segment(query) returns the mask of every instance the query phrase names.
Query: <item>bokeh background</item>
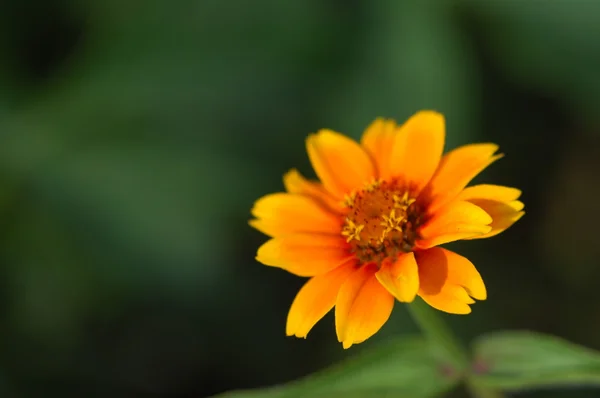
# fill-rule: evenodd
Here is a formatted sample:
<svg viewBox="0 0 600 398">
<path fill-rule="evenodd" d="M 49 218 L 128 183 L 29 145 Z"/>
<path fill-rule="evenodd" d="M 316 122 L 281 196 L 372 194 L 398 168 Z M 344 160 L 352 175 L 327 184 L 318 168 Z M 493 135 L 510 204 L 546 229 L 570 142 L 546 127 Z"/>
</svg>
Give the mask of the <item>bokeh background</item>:
<svg viewBox="0 0 600 398">
<path fill-rule="evenodd" d="M 282 190 L 281 175 L 293 166 L 313 176 L 304 149 L 305 136 L 325 126 L 356 137 L 378 115 L 403 121 L 420 108 L 438 109 L 447 117 L 447 149 L 470 142 L 495 141 L 506 155 L 477 180 L 521 187 L 528 214 L 509 231 L 493 239 L 452 246 L 475 262 L 488 285 L 489 300 L 476 305 L 471 317 L 445 316 L 464 340 L 505 327 L 551 333 L 600 350 L 600 247 L 598 240 L 600 183 L 600 2 L 583 0 L 295 1 L 263 0 L 128 1 L 2 0 L 0 12 L 0 397 L 203 397 L 230 389 L 263 386 L 294 379 L 375 345 L 379 341 L 416 330 L 402 305 L 397 305 L 391 320 L 375 338 L 346 352 L 336 340 L 331 314 L 315 327 L 307 341 L 284 337 L 285 315 L 302 279 L 256 263 L 253 254 L 266 237 L 246 226 L 253 200 L 266 193 Z M 522 397 L 597 397 L 599 392 L 571 390 L 560 392 L 522 393 Z"/>
</svg>

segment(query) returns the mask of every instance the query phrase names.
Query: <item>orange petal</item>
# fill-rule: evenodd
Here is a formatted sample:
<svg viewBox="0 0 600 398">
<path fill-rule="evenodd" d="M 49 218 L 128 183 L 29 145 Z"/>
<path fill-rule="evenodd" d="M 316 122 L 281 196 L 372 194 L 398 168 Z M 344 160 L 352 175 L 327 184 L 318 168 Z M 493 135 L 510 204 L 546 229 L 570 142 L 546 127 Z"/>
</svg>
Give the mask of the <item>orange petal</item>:
<svg viewBox="0 0 600 398">
<path fill-rule="evenodd" d="M 492 222 L 492 217 L 479 207 L 469 202 L 463 201 L 454 201 L 439 210 L 426 224 L 421 227 L 419 231 L 422 238 L 416 242 L 419 248 L 425 249 L 445 243 L 469 237 L 478 236 L 489 232 L 492 228 L 488 225 Z"/>
<path fill-rule="evenodd" d="M 461 297 L 466 294 L 463 289 L 455 286 L 449 286 L 443 288 L 441 292 L 436 295 L 419 294 L 420 297 L 428 304 L 434 308 L 447 313 L 456 314 L 468 314 L 472 311 L 469 305 L 472 303 L 467 302 Z"/>
<path fill-rule="evenodd" d="M 251 214 L 258 219 L 250 221 L 250 225 L 270 236 L 275 236 L 293 233 L 312 232 L 332 234 L 339 234 L 342 228 L 343 221 L 341 217 L 334 214 L 326 210 L 314 200 L 307 196 L 283 193 L 268 194 L 257 201 L 252 209 Z"/>
<path fill-rule="evenodd" d="M 508 187 L 493 185 L 478 185 L 464 189 L 460 194 L 459 198 L 470 202 L 480 207 L 490 215 L 493 219 L 491 225 L 491 231 L 485 234 L 468 238 L 466 239 L 478 239 L 491 237 L 500 233 L 508 228 L 524 215 L 523 209 L 524 204 L 516 199 L 520 198 L 521 191 L 517 189 Z"/>
<path fill-rule="evenodd" d="M 443 152 L 445 137 L 445 121 L 442 114 L 432 111 L 420 111 L 406 121 L 399 129 L 391 152 L 390 167 L 392 175 L 404 177 L 409 182 L 415 184 L 418 190 L 426 185 L 434 174 L 438 166 Z"/>
<path fill-rule="evenodd" d="M 491 216 L 493 220 L 490 225 L 491 229 L 489 232 L 482 235 L 474 236 L 465 239 L 480 239 L 494 236 L 502 232 L 511 226 L 525 214 L 523 210 L 524 204 L 518 200 L 510 201 L 505 203 L 497 201 L 482 199 L 474 199 L 469 201 L 478 206 Z"/>
<path fill-rule="evenodd" d="M 258 250 L 256 260 L 268 266 L 279 267 L 299 276 L 313 276 L 326 273 L 335 268 L 350 257 L 345 240 L 340 236 L 309 234 L 292 234 L 271 239 L 262 245 Z"/>
<path fill-rule="evenodd" d="M 294 335 L 300 338 L 305 338 L 314 325 L 330 311 L 335 304 L 337 295 L 341 286 L 352 272 L 355 269 L 353 261 L 340 266 L 325 274 L 316 276 L 312 278 L 301 288 L 292 304 L 288 315 L 286 329 L 286 334 L 290 336 Z"/>
<path fill-rule="evenodd" d="M 426 190 L 427 194 L 432 200 L 430 207 L 430 211 L 435 211 L 455 198 L 472 179 L 494 161 L 503 156 L 501 155 L 493 156 L 499 147 L 494 144 L 473 144 L 460 147 L 451 151 L 443 157 L 437 170 Z"/>
<path fill-rule="evenodd" d="M 519 198 L 521 194 L 520 190 L 515 188 L 488 184 L 482 184 L 465 188 L 457 197 L 458 200 L 485 199 L 503 202 L 507 202 L 515 200 Z"/>
<path fill-rule="evenodd" d="M 378 118 L 365 130 L 361 140 L 361 144 L 367 151 L 370 155 L 376 166 L 379 178 L 384 179 L 391 177 L 390 168 L 389 169 L 392 148 L 396 133 L 396 124 L 393 120 Z"/>
<path fill-rule="evenodd" d="M 359 268 L 350 275 L 339 291 L 336 302 L 335 313 L 336 330 L 338 339 L 346 349 L 353 345 L 364 341 L 376 333 L 389 318 L 394 304 L 394 298 L 379 282 L 375 276 L 377 268 L 374 264 L 366 264 Z"/>
<path fill-rule="evenodd" d="M 326 189 L 337 198 L 342 198 L 356 189 L 361 187 L 375 178 L 375 171 L 374 166 L 369 156 L 357 142 L 339 133 L 329 130 L 321 130 L 316 134 L 310 135 L 306 142 L 308 154 L 314 169 Z"/>
<path fill-rule="evenodd" d="M 416 252 L 416 257 L 419 268 L 420 288 L 418 293 L 428 304 L 441 311 L 458 314 L 466 314 L 471 312 L 469 305 L 475 302 L 471 297 L 484 301 L 487 297 L 487 292 L 483 281 L 479 273 L 471 262 L 466 258 L 448 250 L 440 248 L 434 248 L 428 250 Z"/>
<path fill-rule="evenodd" d="M 424 251 L 418 251 L 416 256 L 419 267 L 419 274 L 425 278 L 421 281 L 421 291 L 427 294 L 434 294 L 441 289 L 442 284 L 450 284 L 463 287 L 469 295 L 479 300 L 485 300 L 487 296 L 486 288 L 479 273 L 471 261 L 464 257 L 452 251 L 442 248 L 434 248 Z"/>
<path fill-rule="evenodd" d="M 381 268 L 376 274 L 378 281 L 395 297 L 402 302 L 412 302 L 417 294 L 419 287 L 419 279 L 418 268 L 413 252 L 399 255 L 395 262 L 384 263 Z"/>
<path fill-rule="evenodd" d="M 301 175 L 296 169 L 292 169 L 286 173 L 283 178 L 284 185 L 288 193 L 306 195 L 316 200 L 330 210 L 339 213 L 343 212 L 343 203 L 341 200 L 337 200 L 325 189 L 321 183 L 308 180 Z"/>
</svg>

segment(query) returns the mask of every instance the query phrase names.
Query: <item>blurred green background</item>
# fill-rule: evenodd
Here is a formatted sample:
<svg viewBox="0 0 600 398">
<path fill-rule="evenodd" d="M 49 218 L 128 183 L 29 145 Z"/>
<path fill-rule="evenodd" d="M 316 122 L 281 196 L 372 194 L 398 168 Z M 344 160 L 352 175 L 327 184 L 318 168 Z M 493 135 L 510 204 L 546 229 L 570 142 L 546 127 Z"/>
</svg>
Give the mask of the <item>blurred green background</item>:
<svg viewBox="0 0 600 398">
<path fill-rule="evenodd" d="M 555 334 L 599 350 L 600 281 L 597 198 L 600 191 L 600 1 L 573 0 L 305 1 L 256 0 L 130 1 L 2 0 L 0 8 L 0 397 L 203 397 L 230 389 L 263 386 L 294 379 L 372 346 L 385 338 L 417 331 L 402 305 L 397 305 L 391 320 L 375 338 L 345 352 L 337 342 L 330 314 L 303 340 L 284 337 L 287 310 L 303 279 L 255 263 L 253 254 L 266 237 L 246 226 L 253 200 L 266 193 L 282 190 L 281 175 L 293 166 L 313 176 L 304 149 L 305 135 L 326 126 L 356 137 L 378 115 L 403 121 L 420 108 L 436 109 L 447 115 L 447 149 L 470 142 L 494 141 L 507 156 L 488 170 L 478 180 L 523 188 L 527 215 L 509 231 L 494 239 L 453 245 L 455 250 L 475 261 L 488 286 L 489 300 L 475 305 L 472 316 L 444 316 L 465 340 L 499 328 L 529 329 Z M 590 390 L 518 394 L 524 397 L 599 396 Z"/>
</svg>

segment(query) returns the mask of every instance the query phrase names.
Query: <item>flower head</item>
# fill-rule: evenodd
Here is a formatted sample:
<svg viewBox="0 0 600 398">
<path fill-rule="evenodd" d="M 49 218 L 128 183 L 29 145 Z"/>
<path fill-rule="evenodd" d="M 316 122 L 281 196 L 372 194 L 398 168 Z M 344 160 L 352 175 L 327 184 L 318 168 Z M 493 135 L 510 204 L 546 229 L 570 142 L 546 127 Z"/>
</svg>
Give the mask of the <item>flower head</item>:
<svg viewBox="0 0 600 398">
<path fill-rule="evenodd" d="M 320 182 L 307 180 L 293 169 L 284 176 L 286 192 L 266 195 L 254 204 L 250 224 L 272 238 L 258 249 L 257 260 L 265 265 L 279 267 L 297 275 L 310 278 L 295 297 L 287 319 L 286 334 L 305 338 L 314 325 L 335 306 L 336 335 L 345 349 L 374 335 L 389 318 L 395 301 L 412 302 L 417 295 L 434 308 L 448 313 L 467 314 L 475 300 L 486 300 L 487 292 L 480 274 L 467 258 L 438 246 L 455 240 L 488 238 L 504 231 L 524 214 L 519 190 L 497 185 L 467 186 L 474 177 L 500 157 L 495 144 L 475 144 L 459 147 L 442 156 L 445 137 L 445 121 L 441 114 L 431 111 L 420 111 L 399 127 L 392 120 L 376 119 L 365 131 L 360 143 L 330 130 L 322 130 L 308 137 L 306 144 L 309 157 Z"/>
</svg>

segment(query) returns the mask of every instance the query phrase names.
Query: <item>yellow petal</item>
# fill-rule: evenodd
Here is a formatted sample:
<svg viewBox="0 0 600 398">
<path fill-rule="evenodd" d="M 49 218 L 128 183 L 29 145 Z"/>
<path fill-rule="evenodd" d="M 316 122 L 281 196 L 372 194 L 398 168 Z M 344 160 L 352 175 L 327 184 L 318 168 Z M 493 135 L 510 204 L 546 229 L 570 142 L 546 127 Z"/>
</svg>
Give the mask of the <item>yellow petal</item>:
<svg viewBox="0 0 600 398">
<path fill-rule="evenodd" d="M 468 314 L 472 311 L 469 305 L 470 303 L 464 301 L 461 297 L 463 293 L 465 294 L 463 289 L 455 286 L 447 286 L 449 287 L 444 287 L 442 291 L 436 295 L 418 294 L 429 305 L 436 309 L 447 313 L 456 314 Z"/>
<path fill-rule="evenodd" d="M 443 157 L 435 174 L 424 192 L 431 198 L 430 211 L 435 211 L 457 197 L 466 185 L 478 174 L 494 161 L 503 156 L 501 155 L 493 156 L 499 147 L 494 144 L 473 144 L 460 147 L 451 151 Z"/>
<path fill-rule="evenodd" d="M 375 178 L 375 169 L 370 157 L 358 143 L 347 137 L 331 130 L 322 130 L 317 133 L 309 136 L 306 143 L 309 157 L 315 171 L 326 189 L 339 199 L 361 187 Z"/>
<path fill-rule="evenodd" d="M 448 250 L 440 248 L 434 248 L 428 250 L 416 252 L 416 257 L 419 269 L 420 287 L 418 295 L 430 305 L 442 311 L 458 314 L 466 314 L 471 312 L 469 305 L 475 302 L 471 297 L 484 301 L 487 297 L 487 292 L 483 281 L 479 273 L 471 262 L 466 258 Z"/>
<path fill-rule="evenodd" d="M 456 198 L 459 200 L 484 199 L 505 202 L 513 201 L 519 198 L 521 194 L 520 190 L 515 188 L 503 186 L 487 184 L 482 184 L 465 188 Z"/>
<path fill-rule="evenodd" d="M 428 249 L 437 246 L 456 241 L 473 239 L 478 236 L 483 236 L 491 230 L 491 226 L 463 225 L 458 225 L 454 226 L 458 232 L 445 234 L 434 237 L 434 238 L 418 240 L 416 243 L 417 248 L 422 249 Z"/>
<path fill-rule="evenodd" d="M 256 260 L 268 266 L 279 267 L 299 276 L 313 276 L 326 273 L 340 265 L 350 257 L 346 241 L 340 236 L 309 234 L 292 234 L 271 239 L 262 245 L 258 250 Z"/>
<path fill-rule="evenodd" d="M 517 189 L 508 187 L 493 185 L 479 185 L 466 188 L 458 195 L 461 200 L 466 200 L 480 207 L 493 218 L 491 225 L 491 231 L 485 234 L 467 238 L 468 239 L 477 239 L 486 238 L 497 235 L 508 228 L 524 215 L 523 209 L 524 204 L 516 199 L 520 198 L 521 191 Z"/>
<path fill-rule="evenodd" d="M 316 276 L 312 278 L 301 288 L 293 302 L 288 315 L 286 329 L 286 334 L 290 336 L 294 335 L 300 338 L 305 338 L 314 325 L 330 311 L 335 304 L 337 295 L 341 286 L 352 272 L 355 268 L 354 264 L 352 260 L 325 274 Z"/>
<path fill-rule="evenodd" d="M 331 211 L 338 213 L 343 212 L 343 201 L 335 199 L 323 186 L 321 183 L 315 181 L 311 181 L 305 178 L 295 169 L 292 169 L 286 173 L 283 178 L 284 185 L 288 193 L 305 195 L 310 197 L 322 204 Z"/>
<path fill-rule="evenodd" d="M 443 152 L 445 137 L 445 121 L 442 114 L 431 111 L 420 111 L 410 118 L 399 128 L 393 147 L 390 162 L 391 173 L 395 176 L 403 177 L 410 183 L 414 184 L 417 190 L 423 188 L 434 174 L 439 164 Z"/>
<path fill-rule="evenodd" d="M 377 169 L 378 178 L 386 179 L 391 176 L 390 169 L 390 162 L 392 147 L 397 131 L 396 123 L 392 120 L 377 118 L 365 131 L 361 140 L 361 144 L 371 156 Z"/>
<path fill-rule="evenodd" d="M 268 194 L 257 201 L 252 209 L 251 214 L 258 219 L 250 221 L 250 225 L 270 236 L 275 236 L 293 233 L 311 232 L 331 234 L 339 234 L 342 228 L 343 220 L 339 215 L 335 215 L 327 210 L 310 197 L 299 195 L 283 193 Z"/>
<path fill-rule="evenodd" d="M 376 274 L 378 281 L 395 297 L 402 302 L 412 302 L 417 294 L 419 287 L 419 277 L 417 264 L 413 252 L 399 255 L 395 262 L 384 263 L 381 268 Z"/>
<path fill-rule="evenodd" d="M 394 298 L 379 282 L 375 276 L 377 268 L 374 264 L 367 264 L 360 267 L 349 276 L 338 293 L 335 310 L 336 333 L 345 350 L 353 345 L 364 341 L 376 333 L 389 318 L 394 304 Z"/>
<path fill-rule="evenodd" d="M 421 227 L 419 231 L 422 238 L 416 242 L 419 248 L 426 249 L 434 246 L 469 237 L 481 235 L 489 232 L 492 228 L 488 225 L 492 222 L 492 217 L 479 207 L 469 202 L 463 201 L 454 201 L 437 211 L 426 224 Z"/>
<path fill-rule="evenodd" d="M 431 249 L 417 252 L 416 257 L 419 268 L 419 275 L 423 277 L 421 281 L 421 291 L 427 294 L 434 294 L 440 291 L 441 287 L 445 284 L 457 285 L 463 287 L 473 297 L 479 300 L 485 300 L 487 297 L 486 289 L 481 276 L 471 261 L 464 257 L 454 252 L 441 248 L 433 248 Z"/>
<path fill-rule="evenodd" d="M 492 237 L 502 232 L 511 226 L 525 214 L 523 210 L 524 204 L 518 200 L 510 201 L 505 203 L 497 201 L 481 199 L 473 199 L 469 201 L 478 206 L 491 216 L 493 220 L 490 225 L 491 229 L 489 232 L 481 235 L 469 237 L 465 239 L 479 239 Z"/>
</svg>

